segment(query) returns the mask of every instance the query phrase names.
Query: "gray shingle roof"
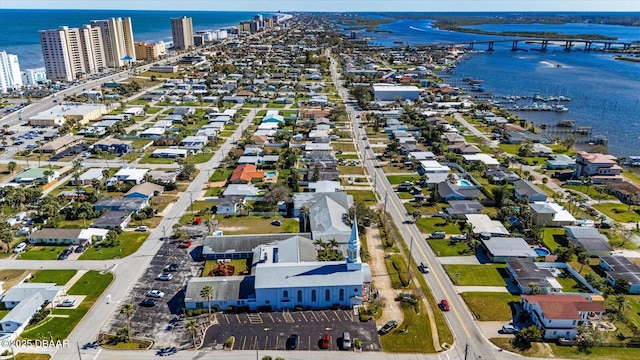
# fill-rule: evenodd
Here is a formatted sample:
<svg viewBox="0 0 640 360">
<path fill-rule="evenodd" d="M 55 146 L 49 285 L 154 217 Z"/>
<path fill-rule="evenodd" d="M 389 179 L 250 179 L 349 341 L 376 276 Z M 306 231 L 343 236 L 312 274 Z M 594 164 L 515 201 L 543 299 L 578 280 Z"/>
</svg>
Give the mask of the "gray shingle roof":
<svg viewBox="0 0 640 360">
<path fill-rule="evenodd" d="M 346 262 L 321 262 L 295 263 L 279 263 L 275 264 L 271 263 L 259 264 L 256 267 L 256 280 L 255 285 L 256 289 L 296 287 L 302 288 L 319 285 L 326 286 L 362 285 L 362 283 L 371 281 L 371 272 L 368 264 L 362 264 L 362 271 L 348 271 Z"/>
</svg>

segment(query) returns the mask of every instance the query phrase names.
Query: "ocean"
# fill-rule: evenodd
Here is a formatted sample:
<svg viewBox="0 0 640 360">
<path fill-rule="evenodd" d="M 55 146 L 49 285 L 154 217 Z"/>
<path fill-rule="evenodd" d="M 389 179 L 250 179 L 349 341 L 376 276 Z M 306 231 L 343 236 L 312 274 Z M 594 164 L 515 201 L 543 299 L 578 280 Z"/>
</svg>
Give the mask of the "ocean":
<svg viewBox="0 0 640 360">
<path fill-rule="evenodd" d="M 496 43 L 493 53 L 484 53 L 467 56 L 446 80 L 459 83 L 464 77 L 483 79 L 487 91 L 499 98 L 504 95 L 570 96 L 571 101 L 563 104 L 569 108 L 569 112 L 522 112 L 517 115 L 537 124 L 554 124 L 560 119 L 574 119 L 578 125 L 592 126 L 594 134 L 606 136 L 609 140 L 608 146 L 609 152 L 618 156 L 640 155 L 640 64 L 615 60 L 612 54 L 579 51 L 565 52 L 558 46 L 550 46 L 546 54 L 535 50 L 536 46 L 524 44 L 519 46 L 527 51 L 510 52 L 511 43 Z M 257 12 L 138 11 L 120 10 L 14 10 L 0 9 L 0 49 L 19 56 L 21 69 L 43 66 L 38 30 L 56 28 L 64 25 L 72 27 L 88 24 L 89 20 L 131 16 L 135 41 L 171 41 L 170 17 L 192 16 L 195 30 L 217 29 L 236 25 L 242 20 L 251 19 Z M 435 29 L 425 13 L 425 20 L 399 20 L 378 27 L 391 33 L 366 33 L 376 44 L 393 45 L 395 41 L 407 44 L 429 44 L 462 41 L 496 39 L 495 36 L 459 33 Z M 574 34 L 599 34 L 618 37 L 622 41 L 640 41 L 640 28 L 597 24 L 502 24 L 475 26 L 483 30 L 502 31 L 547 31 Z M 482 46 L 476 46 L 476 50 L 482 50 Z"/>
<path fill-rule="evenodd" d="M 561 96 L 570 97 L 571 101 L 561 103 L 570 109 L 566 112 L 515 112 L 518 116 L 538 125 L 543 124 L 555 125 L 560 119 L 573 119 L 578 126 L 592 126 L 593 134 L 608 137 L 608 152 L 617 156 L 640 155 L 640 63 L 615 60 L 613 54 L 598 52 L 585 52 L 579 47 L 570 52 L 565 52 L 562 47 L 550 45 L 547 52 L 537 51 L 539 46 L 520 43 L 519 47 L 525 51 L 511 52 L 511 42 L 495 44 L 494 51 L 467 55 L 445 79 L 455 85 L 461 84 L 463 78 L 483 79 L 482 85 L 499 100 L 504 96 L 531 96 L 538 94 L 544 97 Z M 400 43 L 412 45 L 495 39 L 500 38 L 495 36 L 444 31 L 432 27 L 433 20 L 401 20 L 382 25 L 377 29 L 390 32 L 363 33 L 373 39 L 373 44 L 392 45 Z M 544 31 L 571 34 L 599 34 L 616 37 L 623 42 L 640 41 L 640 27 L 591 24 L 502 24 L 474 26 L 479 29 L 493 31 Z M 486 50 L 486 45 L 476 45 L 474 50 Z"/>
<path fill-rule="evenodd" d="M 18 55 L 21 69 L 35 68 L 44 66 L 38 31 L 42 30 L 55 29 L 61 26 L 76 27 L 89 24 L 91 20 L 98 20 L 113 17 L 131 17 L 134 37 L 135 41 L 155 42 L 161 40 L 168 42 L 172 42 L 170 18 L 185 16 L 193 18 L 194 31 L 203 30 L 214 30 L 237 25 L 240 21 L 252 19 L 258 12 L 220 12 L 188 11 L 150 11 L 114 10 L 28 10 L 0 9 L 0 49 L 10 53 Z M 271 13 L 262 13 L 264 17 L 271 16 Z"/>
</svg>

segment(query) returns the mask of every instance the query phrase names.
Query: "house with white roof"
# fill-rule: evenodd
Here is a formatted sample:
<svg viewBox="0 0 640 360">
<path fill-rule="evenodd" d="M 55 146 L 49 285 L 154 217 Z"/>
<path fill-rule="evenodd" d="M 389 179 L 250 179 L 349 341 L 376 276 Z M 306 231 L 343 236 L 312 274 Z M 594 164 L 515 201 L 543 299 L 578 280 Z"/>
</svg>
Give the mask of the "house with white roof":
<svg viewBox="0 0 640 360">
<path fill-rule="evenodd" d="M 576 220 L 571 213 L 562 206 L 556 203 L 550 202 L 535 202 L 530 205 L 535 225 L 542 226 L 552 227 L 571 226 L 575 224 Z"/>
<path fill-rule="evenodd" d="M 115 175 L 114 173 L 114 178 L 119 181 L 138 184 L 144 182 L 145 176 L 150 169 L 137 169 L 134 167 L 122 167 Z"/>
<path fill-rule="evenodd" d="M 182 148 L 190 150 L 194 152 L 200 152 L 203 148 L 208 142 L 208 137 L 195 135 L 196 136 L 187 136 L 179 143 Z"/>
<path fill-rule="evenodd" d="M 11 337 L 15 338 L 21 334 L 29 323 L 34 314 L 44 306 L 46 302 L 54 303 L 61 295 L 65 294 L 64 286 L 59 286 L 54 283 L 23 283 L 14 286 L 5 293 L 0 299 L 0 301 L 6 309 L 10 309 L 9 313 L 0 320 L 0 327 L 3 333 L 10 333 Z"/>
</svg>

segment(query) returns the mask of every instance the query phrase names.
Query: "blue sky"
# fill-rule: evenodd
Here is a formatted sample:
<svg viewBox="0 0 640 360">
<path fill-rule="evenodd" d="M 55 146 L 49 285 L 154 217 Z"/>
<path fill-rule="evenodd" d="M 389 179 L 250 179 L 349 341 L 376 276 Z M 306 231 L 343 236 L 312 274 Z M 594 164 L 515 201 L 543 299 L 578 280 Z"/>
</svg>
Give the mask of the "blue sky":
<svg viewBox="0 0 640 360">
<path fill-rule="evenodd" d="M 1 0 L 0 9 L 121 9 L 160 10 L 257 11 L 411 11 L 437 12 L 442 11 L 552 11 L 640 11 L 640 1 L 636 0 L 315 0 L 237 0 L 233 1 L 217 0 L 112 0 L 105 1 L 86 0 Z"/>
</svg>

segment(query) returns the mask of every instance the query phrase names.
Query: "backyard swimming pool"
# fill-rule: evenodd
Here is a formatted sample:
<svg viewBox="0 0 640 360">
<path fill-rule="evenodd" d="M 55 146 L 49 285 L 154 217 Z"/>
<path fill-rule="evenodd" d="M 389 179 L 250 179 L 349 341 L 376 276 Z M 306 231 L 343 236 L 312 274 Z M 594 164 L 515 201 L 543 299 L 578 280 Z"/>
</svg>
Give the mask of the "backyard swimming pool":
<svg viewBox="0 0 640 360">
<path fill-rule="evenodd" d="M 268 171 L 264 173 L 265 177 L 267 180 L 271 180 L 277 176 L 277 172 L 273 171 Z"/>
<path fill-rule="evenodd" d="M 457 185 L 460 187 L 474 187 L 474 186 L 469 180 L 463 179 L 459 179 Z"/>
<path fill-rule="evenodd" d="M 546 256 L 550 255 L 550 251 L 544 248 L 534 248 L 534 250 L 538 255 L 539 256 Z"/>
</svg>

